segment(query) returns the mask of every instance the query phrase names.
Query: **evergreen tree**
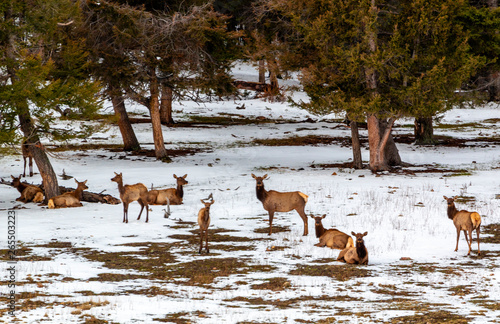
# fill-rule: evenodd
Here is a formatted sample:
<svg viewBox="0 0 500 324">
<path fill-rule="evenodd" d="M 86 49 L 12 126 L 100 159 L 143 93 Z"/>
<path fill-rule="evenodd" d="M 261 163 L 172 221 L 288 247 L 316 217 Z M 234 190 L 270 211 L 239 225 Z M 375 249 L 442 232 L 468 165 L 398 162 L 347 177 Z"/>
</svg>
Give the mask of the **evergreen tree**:
<svg viewBox="0 0 500 324">
<path fill-rule="evenodd" d="M 80 23 L 78 7 L 71 0 L 25 1 L 0 0 L 0 8 L 2 14 L 0 20 L 0 46 L 2 50 L 0 88 L 0 123 L 2 143 L 17 143 L 20 138 L 26 141 L 42 177 L 46 200 L 60 193 L 57 178 L 39 138 L 58 140 L 73 136 L 86 135 L 70 129 L 57 129 L 52 126 L 57 114 L 65 110 L 70 112 L 67 118 L 91 116 L 100 107 L 95 98 L 99 90 L 98 84 L 88 81 L 88 55 L 83 49 L 83 42 L 74 35 L 73 31 Z"/>
</svg>

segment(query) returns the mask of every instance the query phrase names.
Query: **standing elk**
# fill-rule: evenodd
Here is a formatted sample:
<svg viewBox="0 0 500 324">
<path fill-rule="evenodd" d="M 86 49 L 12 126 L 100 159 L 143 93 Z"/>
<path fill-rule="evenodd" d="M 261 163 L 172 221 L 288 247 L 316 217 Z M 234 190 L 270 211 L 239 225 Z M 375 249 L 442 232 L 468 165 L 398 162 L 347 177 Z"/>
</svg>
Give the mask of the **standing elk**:
<svg viewBox="0 0 500 324">
<path fill-rule="evenodd" d="M 343 249 L 351 247 L 354 247 L 354 242 L 350 236 L 334 228 L 328 230 L 323 227 L 322 220 L 327 216 L 325 215 L 316 217 L 312 215 L 311 216 L 315 221 L 316 238 L 319 238 L 319 243 L 315 244 L 315 246 L 322 247 L 326 246 L 333 249 Z"/>
<path fill-rule="evenodd" d="M 122 200 L 124 213 L 123 216 L 123 222 L 128 223 L 128 206 L 131 202 L 136 201 L 141 205 L 141 209 L 137 219 L 138 220 L 140 219 L 143 209 L 146 208 L 146 218 L 145 222 L 148 222 L 149 212 L 148 208 L 147 195 L 148 191 L 145 185 L 141 183 L 139 183 L 132 185 L 123 185 L 122 173 L 119 174 L 115 172 L 115 176 L 110 181 L 117 182 L 120 195 L 120 199 Z"/>
<path fill-rule="evenodd" d="M 198 222 L 200 230 L 200 244 L 199 253 L 201 253 L 203 246 L 203 239 L 205 239 L 205 244 L 206 252 L 209 253 L 208 242 L 208 228 L 210 224 L 210 207 L 214 202 L 213 198 L 210 202 L 207 202 L 202 199 L 201 198 L 200 202 L 206 206 L 199 210 L 198 217 Z"/>
<path fill-rule="evenodd" d="M 43 190 L 37 186 L 23 183 L 20 180 L 22 176 L 21 174 L 17 178 L 11 175 L 12 181 L 11 185 L 19 191 L 21 195 L 16 201 L 20 201 L 25 203 L 33 201 L 33 202 L 38 203 L 43 202 L 44 198 Z"/>
<path fill-rule="evenodd" d="M 263 180 L 267 179 L 267 174 L 261 177 L 258 177 L 253 174 L 250 175 L 256 180 L 256 193 L 257 197 L 262 203 L 265 210 L 268 211 L 269 217 L 269 235 L 272 235 L 272 224 L 275 212 L 288 212 L 294 210 L 296 210 L 304 222 L 304 230 L 303 234 L 304 236 L 308 235 L 308 220 L 304 210 L 308 197 L 307 195 L 299 191 L 291 192 L 280 192 L 272 190 L 265 190 Z"/>
<path fill-rule="evenodd" d="M 26 166 L 27 160 L 28 158 L 29 166 L 29 176 L 32 177 L 33 175 L 33 155 L 30 149 L 29 148 L 29 144 L 26 142 L 28 141 L 24 141 L 21 146 L 21 147 L 24 163 L 23 177 L 27 176 L 26 175 Z"/>
<path fill-rule="evenodd" d="M 351 264 L 363 264 L 368 265 L 368 252 L 366 246 L 365 248 L 363 237 L 367 235 L 369 232 L 362 233 L 364 234 L 351 232 L 352 235 L 356 237 L 356 246 L 352 247 L 346 248 L 340 252 L 337 261 L 339 261 Z"/>
<path fill-rule="evenodd" d="M 458 250 L 458 245 L 459 241 L 460 231 L 463 231 L 465 238 L 469 248 L 467 255 L 470 255 L 472 243 L 472 231 L 476 230 L 477 235 L 478 251 L 478 255 L 480 255 L 480 241 L 479 236 L 481 221 L 481 216 L 476 212 L 471 212 L 464 210 L 458 211 L 454 203 L 454 202 L 457 197 L 449 198 L 443 195 L 443 197 L 447 202 L 447 214 L 449 219 L 453 220 L 457 232 L 457 236 L 455 252 Z M 467 231 L 469 235 L 468 238 Z"/>
<path fill-rule="evenodd" d="M 172 188 L 160 190 L 150 190 L 148 193 L 148 205 L 181 205 L 183 202 L 183 197 L 184 195 L 183 186 L 189 183 L 186 179 L 187 174 L 181 177 L 177 177 L 174 173 L 173 177 L 176 179 L 177 184 L 177 188 Z"/>
<path fill-rule="evenodd" d="M 73 191 L 67 192 L 55 197 L 49 199 L 48 204 L 49 209 L 59 208 L 74 207 L 79 207 L 83 206 L 81 202 L 83 195 L 83 191 L 89 188 L 86 186 L 87 180 L 80 182 L 75 179 L 75 181 L 77 184 L 77 188 Z"/>
</svg>

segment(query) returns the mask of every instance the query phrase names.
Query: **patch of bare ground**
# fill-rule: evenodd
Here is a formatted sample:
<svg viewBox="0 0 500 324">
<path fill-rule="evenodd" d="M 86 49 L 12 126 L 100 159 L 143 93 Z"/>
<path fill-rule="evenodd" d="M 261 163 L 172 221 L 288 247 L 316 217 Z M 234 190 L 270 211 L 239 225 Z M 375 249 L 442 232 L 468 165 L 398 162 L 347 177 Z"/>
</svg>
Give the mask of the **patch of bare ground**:
<svg viewBox="0 0 500 324">
<path fill-rule="evenodd" d="M 291 230 L 289 226 L 287 226 L 273 225 L 272 230 L 273 233 L 277 233 L 290 232 Z M 267 227 L 258 228 L 254 229 L 254 233 L 264 234 L 268 234 L 269 232 L 269 226 L 265 226 Z"/>
<path fill-rule="evenodd" d="M 266 279 L 265 278 L 264 283 L 251 285 L 252 290 L 253 289 L 262 290 L 281 291 L 291 287 L 290 281 L 286 278 L 278 277 L 275 278 Z"/>
<path fill-rule="evenodd" d="M 167 314 L 164 318 L 153 318 L 153 321 L 180 324 L 189 324 L 194 322 L 190 319 L 185 317 L 192 317 L 203 318 L 207 317 L 206 313 L 201 311 L 197 311 L 195 312 L 179 312 Z"/>
<path fill-rule="evenodd" d="M 266 308 L 270 307 L 270 306 L 281 309 L 293 308 L 297 307 L 302 303 L 306 302 L 309 304 L 314 304 L 314 302 L 324 303 L 327 302 L 331 302 L 360 301 L 360 299 L 346 295 L 325 295 L 316 297 L 310 296 L 302 296 L 294 298 L 288 299 L 266 299 L 259 297 L 255 298 L 243 297 L 237 297 L 230 299 L 224 300 L 224 302 L 240 302 L 259 307 Z"/>
<path fill-rule="evenodd" d="M 237 274 L 247 274 L 251 272 L 269 272 L 275 270 L 275 267 L 264 265 L 254 265 L 250 264 L 248 259 L 240 258 L 207 258 L 184 263 L 179 263 L 172 265 L 165 266 L 162 270 L 164 271 L 164 275 L 174 279 L 188 279 L 188 281 L 181 281 L 180 284 L 195 285 L 205 285 L 213 283 L 216 278 L 221 277 L 225 277 Z"/>
<path fill-rule="evenodd" d="M 379 284 L 378 286 L 370 290 L 373 292 L 373 293 L 392 296 L 393 297 L 402 297 L 400 296 L 407 297 L 418 296 L 422 293 L 418 293 L 400 289 L 395 285 Z"/>
<path fill-rule="evenodd" d="M 304 136 L 294 136 L 285 138 L 271 139 L 256 139 L 251 142 L 256 145 L 271 146 L 311 146 L 324 145 L 337 144 L 343 147 L 347 147 L 351 145 L 351 140 L 347 137 L 333 137 L 317 135 L 308 135 Z"/>
<path fill-rule="evenodd" d="M 362 266 L 356 265 L 341 264 L 337 265 L 299 265 L 294 269 L 290 271 L 290 275 L 309 276 L 324 276 L 328 277 L 333 278 L 340 281 L 346 281 L 351 279 L 363 277 L 367 277 L 371 276 L 371 271 Z"/>
<path fill-rule="evenodd" d="M 469 323 L 470 320 L 471 319 L 465 316 L 452 313 L 444 310 L 435 311 L 427 312 L 424 314 L 419 314 L 397 317 L 391 319 L 386 323 L 401 324 L 411 324 L 419 324 L 438 323 L 463 324 Z"/>
<path fill-rule="evenodd" d="M 491 224 L 480 227 L 483 234 L 487 234 L 489 236 L 484 236 L 481 238 L 481 242 L 486 243 L 496 244 L 500 244 L 500 224 Z"/>
</svg>

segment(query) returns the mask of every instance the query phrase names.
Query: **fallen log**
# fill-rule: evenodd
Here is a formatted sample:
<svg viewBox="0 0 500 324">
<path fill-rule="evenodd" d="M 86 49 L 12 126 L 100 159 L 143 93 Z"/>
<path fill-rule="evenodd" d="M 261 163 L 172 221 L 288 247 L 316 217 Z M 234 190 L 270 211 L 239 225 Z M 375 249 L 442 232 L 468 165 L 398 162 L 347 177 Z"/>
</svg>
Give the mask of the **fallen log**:
<svg viewBox="0 0 500 324">
<path fill-rule="evenodd" d="M 270 84 L 263 83 L 259 82 L 241 81 L 234 81 L 233 83 L 237 89 L 252 90 L 252 91 L 263 92 L 270 92 L 272 88 Z"/>
</svg>

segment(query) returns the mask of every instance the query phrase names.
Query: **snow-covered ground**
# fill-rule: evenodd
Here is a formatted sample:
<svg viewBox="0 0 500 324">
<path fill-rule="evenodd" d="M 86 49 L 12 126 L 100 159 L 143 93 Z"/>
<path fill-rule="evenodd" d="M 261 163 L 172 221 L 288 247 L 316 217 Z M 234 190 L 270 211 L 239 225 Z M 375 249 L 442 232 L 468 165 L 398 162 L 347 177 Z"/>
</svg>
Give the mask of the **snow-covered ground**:
<svg viewBox="0 0 500 324">
<path fill-rule="evenodd" d="M 115 172 L 122 172 L 125 184 L 141 182 L 148 187 L 168 188 L 174 186 L 174 175 L 188 175 L 183 206 L 171 206 L 172 214 L 168 219 L 163 217 L 165 206 L 151 206 L 149 224 L 135 218 L 140 209 L 137 203 L 130 204 L 128 224 L 122 223 L 122 206 L 86 203 L 80 208 L 50 210 L 36 205 L 16 202 L 19 193 L 10 186 L 0 185 L 0 250 L 7 251 L 8 212 L 15 210 L 17 246 L 31 247 L 30 256 L 47 256 L 46 260 L 18 261 L 15 265 L 17 320 L 23 323 L 81 323 L 93 318 L 118 323 L 176 322 L 179 318 L 194 323 L 282 323 L 334 321 L 369 323 L 407 316 L 443 311 L 462 316 L 472 323 L 498 322 L 500 297 L 500 244 L 481 243 L 482 257 L 476 257 L 477 245 L 474 241 L 472 256 L 468 257 L 465 239 L 461 236 L 458 252 L 454 252 L 456 233 L 452 222 L 447 217 L 444 196 L 460 195 L 474 198 L 469 204 L 457 204 L 458 208 L 473 209 L 482 215 L 483 226 L 500 223 L 500 146 L 494 143 L 461 147 L 398 145 L 402 159 L 416 167 L 407 170 L 421 170 L 423 165 L 445 170 L 468 170 L 467 174 L 455 176 L 449 172 L 403 174 L 397 173 L 373 174 L 368 170 L 354 170 L 347 168 L 323 168 L 321 164 L 346 163 L 352 157 L 351 149 L 338 144 L 309 146 L 258 146 L 251 143 L 253 139 L 281 138 L 311 135 L 348 137 L 351 131 L 334 120 L 336 116 L 321 118 L 285 104 L 247 98 L 202 104 L 178 103 L 175 119 L 186 120 L 191 116 L 217 116 L 229 114 L 251 118 L 262 116 L 279 122 L 223 127 L 212 126 L 163 128 L 168 149 L 203 148 L 199 153 L 173 158 L 172 164 L 107 150 L 59 152 L 51 158 L 56 174 L 64 172 L 80 181 L 88 180 L 89 191 L 119 195 L 116 184 L 110 181 Z M 315 247 L 314 222 L 309 218 L 309 235 L 304 238 L 302 220 L 295 212 L 275 214 L 273 226 L 286 229 L 267 236 L 268 218 L 256 196 L 252 174 L 270 176 L 265 188 L 283 191 L 301 191 L 309 195 L 306 212 L 315 215 L 327 214 L 323 225 L 347 232 L 369 232 L 364 240 L 369 252 L 369 266 L 358 266 L 368 274 L 343 281 L 331 276 L 295 274 L 294 270 L 306 266 L 329 268 L 333 273 L 346 270 L 343 264 L 334 261 L 340 251 Z M 148 273 L 133 266 L 111 269 L 84 256 L 90 251 L 106 253 L 140 251 L 144 242 L 172 244 L 169 253 L 176 258 L 172 265 L 186 266 L 200 260 L 237 258 L 251 266 L 265 266 L 267 270 L 250 270 L 216 278 L 212 284 L 193 284 L 167 273 L 164 279 L 148 279 Z M 436 128 L 435 134 L 463 138 L 488 137 L 498 139 L 500 128 L 500 108 L 494 104 L 474 109 L 455 109 L 442 115 L 441 124 L 478 123 L 475 127 Z M 227 242 L 212 242 L 210 254 L 199 254 L 195 230 L 200 201 L 212 192 L 215 202 L 211 209 L 212 227 L 231 237 Z M 0 157 L 0 178 L 7 179 L 22 172 L 22 158 L 18 155 Z M 3 285 L 0 321 L 13 322 L 14 318 L 7 314 L 9 264 L 4 256 L 0 269 Z M 121 143 L 118 127 L 112 126 L 105 132 L 93 135 L 86 143 Z M 152 148 L 152 133 L 149 124 L 135 124 L 134 129 L 144 148 Z M 279 290 L 259 289 L 254 286 L 275 278 L 286 278 L 286 285 Z M 116 281 L 95 278 L 104 273 L 144 276 Z M 394 131 L 398 134 L 409 134 L 413 129 L 401 126 L 412 121 L 400 121 Z M 60 180 L 59 185 L 74 187 L 74 180 Z M 131 106 L 130 111 L 144 115 L 144 108 Z M 41 183 L 38 172 L 29 182 Z M 165 293 L 142 293 L 155 288 Z M 240 68 L 236 73 L 249 74 L 248 69 Z M 363 149 L 363 160 L 368 161 L 368 151 Z M 60 246 L 57 242 L 70 242 L 69 247 Z M 213 272 L 223 271 L 215 266 Z"/>
</svg>

